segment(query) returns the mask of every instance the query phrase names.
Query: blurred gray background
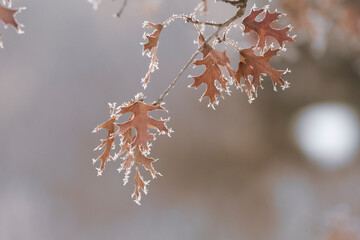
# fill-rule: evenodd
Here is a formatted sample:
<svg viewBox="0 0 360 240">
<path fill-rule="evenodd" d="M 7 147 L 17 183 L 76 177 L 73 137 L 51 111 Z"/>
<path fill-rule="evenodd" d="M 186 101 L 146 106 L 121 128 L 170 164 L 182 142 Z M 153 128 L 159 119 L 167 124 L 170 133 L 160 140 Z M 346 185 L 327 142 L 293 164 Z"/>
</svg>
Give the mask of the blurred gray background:
<svg viewBox="0 0 360 240">
<path fill-rule="evenodd" d="M 195 28 L 178 20 L 162 31 L 158 55 L 160 70 L 154 73 L 147 89 L 143 90 L 139 82 L 146 72 L 150 59 L 141 55 L 144 29 L 141 24 L 146 20 L 157 23 L 163 21 L 174 13 L 191 13 L 199 1 L 130 0 L 120 20 L 111 16 L 121 7 L 121 1 L 104 1 L 96 12 L 86 0 L 70 1 L 14 1 L 13 7 L 27 6 L 16 18 L 25 25 L 25 34 L 19 35 L 10 27 L 1 31 L 5 48 L 0 51 L 0 156 L 1 162 L 0 185 L 0 240 L 35 239 L 127 239 L 232 239 L 259 240 L 358 239 L 360 210 L 360 157 L 359 153 L 360 61 L 358 48 L 350 44 L 349 38 L 335 39 L 336 31 L 317 39 L 299 27 L 297 43 L 287 45 L 289 50 L 271 64 L 281 69 L 290 68 L 293 72 L 285 76 L 292 86 L 285 91 L 273 92 L 270 79 L 266 78 L 253 105 L 248 103 L 247 96 L 234 88 L 231 96 L 225 96 L 215 111 L 207 107 L 207 99 L 199 103 L 204 87 L 197 90 L 186 88 L 192 81 L 187 75 L 200 73 L 201 69 L 189 69 L 165 101 L 171 118 L 168 124 L 175 131 L 170 138 L 161 135 L 153 144 L 151 156 L 161 159 L 153 166 L 164 175 L 150 182 L 148 196 L 142 195 L 142 207 L 134 203 L 130 197 L 134 187 L 131 174 L 129 183 L 123 187 L 123 175 L 117 172 L 121 161 L 109 162 L 100 178 L 91 162 L 101 153 L 92 151 L 107 133 L 91 134 L 96 125 L 108 119 L 108 102 L 122 103 L 131 99 L 141 90 L 151 102 L 166 88 L 197 48 L 193 41 L 198 37 Z M 222 21 L 234 14 L 234 9 L 223 3 L 209 2 L 208 19 Z M 270 9 L 282 8 L 282 2 L 274 0 Z M 240 29 L 232 31 L 232 37 L 241 39 Z M 348 237 L 332 238 L 334 232 L 340 232 Z M 229 48 L 229 56 L 235 61 L 238 55 Z M 295 24 L 290 15 L 283 22 Z M 144 179 L 151 179 L 150 173 L 143 171 Z M 254 1 L 249 1 L 248 13 Z M 257 1 L 260 8 L 265 2 Z"/>
</svg>

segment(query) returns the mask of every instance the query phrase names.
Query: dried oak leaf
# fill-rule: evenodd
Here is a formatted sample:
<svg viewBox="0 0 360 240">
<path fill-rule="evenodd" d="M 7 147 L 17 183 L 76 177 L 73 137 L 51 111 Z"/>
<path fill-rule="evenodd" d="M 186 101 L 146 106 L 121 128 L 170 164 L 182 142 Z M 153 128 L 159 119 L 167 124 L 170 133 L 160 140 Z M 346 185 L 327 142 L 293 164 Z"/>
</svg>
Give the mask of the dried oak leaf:
<svg viewBox="0 0 360 240">
<path fill-rule="evenodd" d="M 156 161 L 155 159 L 149 158 L 142 153 L 138 145 L 133 148 L 132 149 L 131 144 L 134 138 L 134 137 L 131 136 L 131 129 L 128 129 L 123 135 L 122 133 L 123 139 L 121 146 L 121 150 L 118 155 L 119 156 L 124 155 L 125 152 L 124 162 L 122 163 L 120 168 L 117 170 L 120 172 L 123 170 L 125 170 L 124 186 L 128 181 L 128 178 L 132 167 L 134 163 L 135 163 L 137 167 L 139 163 L 143 165 L 146 170 L 150 171 L 151 174 L 154 179 L 158 173 L 160 176 L 160 173 L 156 172 L 152 165 L 152 162 Z"/>
<path fill-rule="evenodd" d="M 203 83 L 207 85 L 205 93 L 201 96 L 201 100 L 202 98 L 209 97 L 211 106 L 217 103 L 217 95 L 222 96 L 221 91 L 227 91 L 227 85 L 229 81 L 223 75 L 221 71 L 220 67 L 225 67 L 231 77 L 232 70 L 230 66 L 230 61 L 226 54 L 226 51 L 220 52 L 212 48 L 209 44 L 205 44 L 201 51 L 203 55 L 203 59 L 195 61 L 194 65 L 198 66 L 202 65 L 206 66 L 204 72 L 199 76 L 194 76 L 194 83 L 189 87 L 199 87 Z M 204 37 L 200 33 L 198 41 L 199 46 L 204 45 Z M 215 84 L 216 80 L 219 84 Z"/>
<path fill-rule="evenodd" d="M 144 182 L 144 181 L 141 175 L 140 175 L 138 167 L 136 167 L 136 172 L 134 180 L 135 182 L 135 187 L 133 195 L 132 193 L 132 198 L 136 197 L 135 198 L 135 202 L 140 205 L 141 196 L 140 192 L 140 188 L 146 195 L 147 193 L 146 184 L 147 186 L 148 182 Z"/>
<path fill-rule="evenodd" d="M 150 172 L 153 178 L 155 178 L 157 174 L 158 175 L 162 175 L 159 173 L 153 168 L 152 163 L 158 160 L 151 158 L 150 158 L 144 155 L 145 154 L 141 151 L 139 146 L 135 146 L 133 152 L 128 152 L 124 158 L 124 162 L 118 170 L 120 173 L 122 170 L 126 170 L 124 180 L 124 186 L 128 181 L 129 175 L 132 167 L 135 163 L 136 172 L 135 179 L 135 189 L 133 195 L 132 193 L 132 197 L 135 197 L 135 202 L 139 204 L 141 199 L 140 189 L 142 189 L 145 194 L 147 194 L 147 192 L 146 185 L 150 182 L 144 182 L 139 170 L 139 164 L 143 165 L 144 168 Z"/>
<path fill-rule="evenodd" d="M 118 169 L 119 173 L 123 170 L 125 170 L 125 176 L 123 180 L 124 182 L 124 186 L 128 181 L 129 175 L 131 171 L 131 167 L 133 166 L 133 162 L 132 151 L 131 142 L 133 141 L 133 137 L 131 135 L 132 130 L 130 129 L 129 129 L 122 134 L 122 140 L 120 146 L 121 146 L 121 150 L 120 151 L 115 157 L 116 158 L 120 156 L 125 155 L 123 158 L 124 162 L 122 163 L 120 168 Z"/>
<path fill-rule="evenodd" d="M 149 150 L 149 145 L 148 141 L 154 139 L 154 134 L 149 133 L 148 130 L 150 128 L 157 129 L 161 133 L 169 133 L 169 129 L 167 128 L 165 124 L 168 120 L 157 120 L 149 116 L 148 113 L 155 110 L 161 110 L 166 111 L 163 107 L 159 106 L 155 106 L 149 103 L 144 103 L 142 99 L 135 99 L 135 100 L 121 106 L 121 110 L 118 112 L 121 114 L 131 113 L 130 119 L 124 123 L 120 123 L 116 124 L 119 128 L 118 132 L 114 135 L 122 134 L 130 129 L 134 129 L 136 132 L 136 134 L 130 145 L 134 148 L 137 144 L 140 147 L 141 151 L 146 152 Z"/>
<path fill-rule="evenodd" d="M 99 125 L 95 128 L 93 132 L 96 132 L 101 129 L 106 129 L 108 132 L 107 138 L 101 140 L 102 143 L 93 150 L 100 150 L 105 147 L 104 151 L 97 159 L 93 159 L 93 163 L 95 164 L 98 160 L 101 160 L 101 164 L 99 168 L 97 168 L 98 172 L 98 175 L 101 175 L 105 167 L 106 161 L 109 161 L 111 157 L 110 158 L 110 153 L 113 148 L 114 140 L 113 136 L 112 136 L 115 131 L 115 122 L 117 118 L 117 114 L 116 116 L 115 111 L 116 104 L 115 103 L 113 104 L 109 104 L 110 110 L 110 119 L 107 121 Z"/>
<path fill-rule="evenodd" d="M 132 196 L 135 202 L 140 205 L 141 196 L 140 191 L 141 188 L 146 195 L 147 193 L 146 186 L 150 181 L 144 182 L 143 178 L 140 174 L 139 167 L 140 164 L 147 170 L 150 172 L 153 178 L 156 178 L 156 175 L 162 175 L 153 168 L 152 163 L 158 160 L 151 158 L 144 155 L 139 146 L 137 145 L 133 148 L 131 148 L 131 142 L 133 138 L 131 135 L 131 129 L 123 134 L 124 138 L 126 139 L 124 143 L 125 145 L 122 145 L 122 149 L 119 153 L 120 155 L 128 151 L 124 158 L 124 163 L 122 163 L 120 168 L 118 169 L 119 173 L 123 170 L 125 170 L 124 185 L 128 182 L 129 175 L 131 171 L 132 166 L 135 164 L 136 173 L 135 178 L 135 188 Z M 124 151 L 124 146 L 126 146 Z"/>
<path fill-rule="evenodd" d="M 16 20 L 15 17 L 16 13 L 20 12 L 23 8 L 14 9 L 10 9 L 5 7 L 1 5 L 0 6 L 0 18 L 4 23 L 5 25 L 8 24 L 12 25 L 15 29 L 19 31 L 20 30 L 20 26 Z"/>
<path fill-rule="evenodd" d="M 287 72 L 289 70 L 277 70 L 272 68 L 269 64 L 270 58 L 276 55 L 279 49 L 274 50 L 268 49 L 264 54 L 259 56 L 254 54 L 254 48 L 249 48 L 239 51 L 240 56 L 240 60 L 238 69 L 234 75 L 235 81 L 238 86 L 242 85 L 241 84 L 241 78 L 244 78 L 245 91 L 249 97 L 251 102 L 253 99 L 253 93 L 257 96 L 257 89 L 261 84 L 262 76 L 267 74 L 271 79 L 275 90 L 277 82 L 281 85 L 283 89 L 287 88 L 290 84 L 281 78 L 281 75 Z M 252 77 L 250 80 L 250 75 Z"/>
<path fill-rule="evenodd" d="M 141 81 L 143 85 L 144 88 L 146 88 L 148 83 L 150 79 L 151 73 L 158 69 L 158 65 L 157 52 L 158 45 L 160 33 L 164 26 L 163 24 L 156 24 L 148 22 L 144 22 L 144 27 L 150 27 L 156 29 L 150 34 L 146 34 L 143 36 L 149 40 L 145 43 L 142 43 L 143 47 L 143 52 L 142 50 L 143 56 L 146 52 L 149 57 L 151 57 L 151 60 L 148 71 L 145 76 Z"/>
<path fill-rule="evenodd" d="M 246 66 L 245 60 L 243 55 L 240 54 L 240 51 L 239 53 L 239 61 L 238 68 L 236 72 L 233 70 L 229 72 L 230 76 L 235 80 L 235 84 L 238 88 L 242 88 L 243 85 L 245 85 L 245 89 L 251 89 L 251 85 L 250 85 L 249 81 L 245 81 L 244 84 L 241 81 L 241 79 L 244 79 L 248 77 L 246 76 L 253 75 L 253 73 L 252 68 Z"/>
<path fill-rule="evenodd" d="M 152 165 L 153 162 L 156 161 L 155 159 L 146 157 L 141 151 L 139 145 L 134 148 L 133 158 L 132 160 L 135 164 L 136 168 L 135 183 L 135 187 L 134 192 L 131 197 L 135 197 L 135 202 L 139 204 L 141 199 L 140 189 L 142 189 L 145 194 L 147 194 L 147 191 L 146 186 L 149 182 L 150 181 L 144 182 L 143 178 L 140 174 L 139 168 L 138 166 L 139 164 L 143 165 L 146 170 L 150 171 L 153 178 L 155 178 L 157 174 L 162 175 L 160 173 L 156 172 Z"/>
<path fill-rule="evenodd" d="M 15 28 L 16 29 L 18 33 L 22 33 L 22 30 L 20 29 L 21 25 L 16 21 L 15 16 L 17 13 L 24 9 L 25 8 L 11 9 L 0 5 L 0 18 L 4 23 L 5 25 L 9 24 Z M 8 2 L 9 4 L 11 3 L 9 2 Z M 2 46 L 1 43 L 0 45 Z M 1 38 L 1 34 L 0 36 Z"/>
<path fill-rule="evenodd" d="M 167 129 L 165 124 L 167 120 L 157 120 L 149 116 L 148 113 L 155 110 L 166 110 L 160 106 L 155 106 L 151 104 L 143 102 L 144 97 L 141 93 L 136 95 L 135 99 L 117 108 L 115 104 L 109 104 L 110 108 L 110 119 L 96 127 L 93 132 L 96 132 L 101 129 L 106 129 L 108 132 L 107 138 L 102 140 L 102 143 L 94 150 L 98 150 L 105 148 L 104 152 L 96 159 L 93 160 L 94 163 L 101 159 L 101 165 L 98 169 L 98 175 L 101 175 L 105 167 L 105 163 L 111 159 L 115 159 L 121 156 L 124 161 L 118 171 L 125 170 L 124 186 L 128 181 L 129 175 L 133 166 L 135 165 L 136 172 L 135 179 L 135 189 L 132 195 L 135 199 L 134 201 L 139 204 L 141 198 L 140 189 L 142 189 L 145 194 L 147 193 L 146 186 L 150 181 L 145 182 L 140 174 L 139 165 L 142 165 L 146 170 L 150 172 L 153 178 L 161 174 L 156 171 L 152 165 L 157 159 L 149 158 L 149 145 L 148 141 L 154 139 L 154 134 L 150 134 L 148 131 L 149 128 L 157 129 L 161 133 L 170 133 L 172 129 Z M 111 158 L 110 154 L 115 145 L 114 140 L 116 136 L 120 136 L 120 142 L 121 150 Z M 127 122 L 121 123 L 115 123 L 121 115 L 129 113 L 131 114 Z M 115 132 L 115 127 L 119 125 L 119 130 Z"/>
<path fill-rule="evenodd" d="M 134 150 L 134 154 L 133 159 L 136 165 L 138 164 L 142 164 L 146 170 L 150 171 L 151 174 L 154 179 L 158 173 L 158 175 L 162 175 L 156 171 L 155 170 L 152 165 L 153 162 L 157 161 L 156 159 L 150 158 L 144 155 L 141 150 L 139 146 L 136 146 Z"/>
<path fill-rule="evenodd" d="M 294 41 L 292 37 L 288 36 L 287 32 L 291 29 L 290 25 L 282 29 L 274 29 L 271 25 L 274 21 L 278 20 L 278 18 L 283 14 L 278 12 L 270 13 L 266 7 L 259 10 L 252 10 L 249 16 L 245 17 L 242 22 L 245 27 L 244 32 L 245 34 L 251 31 L 255 31 L 258 35 L 259 41 L 258 39 L 257 47 L 260 47 L 261 49 L 265 49 L 266 43 L 266 37 L 271 36 L 277 40 L 281 47 L 283 47 L 286 41 L 290 42 Z M 265 12 L 265 17 L 259 22 L 255 20 L 260 13 Z"/>
</svg>

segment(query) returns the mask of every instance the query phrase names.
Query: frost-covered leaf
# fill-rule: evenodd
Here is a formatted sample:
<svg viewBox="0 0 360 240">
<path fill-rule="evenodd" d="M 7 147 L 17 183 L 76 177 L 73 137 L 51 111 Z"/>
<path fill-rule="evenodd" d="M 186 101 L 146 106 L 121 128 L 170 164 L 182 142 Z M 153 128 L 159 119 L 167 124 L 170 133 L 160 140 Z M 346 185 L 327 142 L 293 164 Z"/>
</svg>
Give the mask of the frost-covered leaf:
<svg viewBox="0 0 360 240">
<path fill-rule="evenodd" d="M 230 66 L 230 61 L 226 54 L 226 51 L 220 52 L 212 48 L 209 44 L 205 44 L 202 50 L 203 58 L 194 62 L 194 65 L 198 66 L 202 65 L 206 66 L 204 72 L 199 76 L 194 76 L 194 83 L 189 87 L 199 87 L 202 83 L 206 84 L 206 90 L 201 99 L 209 97 L 211 106 L 217 103 L 217 96 L 222 96 L 221 91 L 225 90 L 225 91 L 229 90 L 227 88 L 228 81 L 223 75 L 221 71 L 220 67 L 225 67 L 229 73 L 233 71 Z M 204 41 L 204 37 L 200 33 L 198 41 L 199 46 L 203 45 Z M 216 84 L 217 81 L 220 84 Z"/>
<path fill-rule="evenodd" d="M 136 174 L 134 179 L 135 183 L 135 187 L 134 192 L 132 195 L 133 199 L 135 196 L 135 202 L 140 205 L 141 196 L 140 192 L 140 188 L 146 195 L 147 193 L 147 191 L 146 186 L 147 182 L 145 182 L 140 174 L 138 167 L 136 167 Z"/>
<path fill-rule="evenodd" d="M 281 47 L 284 47 L 285 41 L 292 42 L 293 38 L 288 35 L 288 31 L 292 28 L 288 26 L 282 29 L 274 29 L 271 25 L 274 21 L 278 20 L 278 18 L 283 14 L 278 12 L 270 13 L 267 7 L 259 10 L 252 9 L 250 15 L 244 18 L 242 22 L 245 27 L 244 32 L 245 34 L 253 30 L 258 34 L 258 42 L 256 46 L 262 49 L 266 48 L 266 37 L 271 36 L 277 40 Z M 256 21 L 257 16 L 265 11 L 265 17 L 260 21 Z"/>
<path fill-rule="evenodd" d="M 19 31 L 20 30 L 19 25 L 15 18 L 16 13 L 20 12 L 22 8 L 14 9 L 7 8 L 1 5 L 0 6 L 0 18 L 4 23 L 6 25 L 8 24 L 12 25 L 15 29 Z"/>
<path fill-rule="evenodd" d="M 254 48 L 248 48 L 240 51 L 240 61 L 238 69 L 235 75 L 235 81 L 238 86 L 241 84 L 239 79 L 244 78 L 245 90 L 251 101 L 253 98 L 253 92 L 256 98 L 258 88 L 261 84 L 262 76 L 267 74 L 271 79 L 275 89 L 277 82 L 284 88 L 288 87 L 288 82 L 284 81 L 281 77 L 281 75 L 287 72 L 284 70 L 276 70 L 272 68 L 269 64 L 270 58 L 277 55 L 279 49 L 273 50 L 268 48 L 264 54 L 259 56 L 254 54 Z"/>
<path fill-rule="evenodd" d="M 148 40 L 146 43 L 142 43 L 143 47 L 143 56 L 146 52 L 151 59 L 151 60 L 148 71 L 145 76 L 142 80 L 143 87 L 146 88 L 148 83 L 150 79 L 151 73 L 158 69 L 158 65 L 157 52 L 158 45 L 160 33 L 164 26 L 163 24 L 156 24 L 148 22 L 144 22 L 144 27 L 148 27 L 156 29 L 150 34 L 144 34 L 144 37 Z"/>
<path fill-rule="evenodd" d="M 159 174 L 154 168 L 153 169 L 152 163 L 156 161 L 155 159 L 147 157 L 141 152 L 140 147 L 135 147 L 134 152 L 134 162 L 137 164 L 142 164 L 146 170 L 150 171 L 151 174 L 154 179 L 158 173 Z"/>
<path fill-rule="evenodd" d="M 148 151 L 149 147 L 147 142 L 154 139 L 154 134 L 148 132 L 149 128 L 157 129 L 160 133 L 168 133 L 169 131 L 165 124 L 167 120 L 157 120 L 149 116 L 148 113 L 155 110 L 161 110 L 166 111 L 163 107 L 159 106 L 155 106 L 150 103 L 144 103 L 142 99 L 136 99 L 130 102 L 129 103 L 122 105 L 119 114 L 131 113 L 130 119 L 123 123 L 118 123 L 116 124 L 119 128 L 118 132 L 114 135 L 122 134 L 130 129 L 134 129 L 137 133 L 131 143 L 132 148 L 137 145 L 140 147 L 141 151 Z"/>
<path fill-rule="evenodd" d="M 95 163 L 99 160 L 101 160 L 101 164 L 99 168 L 97 168 L 98 172 L 98 175 L 101 175 L 105 167 L 106 161 L 110 161 L 110 154 L 114 143 L 114 139 L 112 135 L 114 133 L 115 129 L 115 122 L 117 118 L 115 114 L 115 104 L 109 104 L 110 108 L 110 119 L 107 121 L 99 125 L 95 128 L 93 132 L 96 132 L 101 129 L 106 129 L 108 132 L 107 138 L 101 140 L 102 142 L 99 146 L 94 149 L 96 150 L 100 150 L 105 147 L 104 151 L 97 159 L 93 160 L 93 163 Z"/>
<path fill-rule="evenodd" d="M 95 132 L 101 129 L 105 129 L 108 133 L 107 138 L 102 140 L 102 143 L 94 150 L 99 150 L 105 147 L 104 151 L 94 162 L 101 159 L 101 165 L 98 169 L 98 175 L 101 175 L 107 161 L 111 159 L 115 160 L 120 157 L 123 161 L 118 171 L 121 172 L 125 169 L 124 185 L 128 182 L 129 176 L 134 165 L 136 170 L 135 177 L 135 189 L 132 197 L 134 197 L 136 203 L 140 204 L 141 195 L 139 190 L 142 189 L 146 194 L 146 186 L 149 182 L 145 182 L 140 174 L 139 166 L 142 165 L 146 170 L 150 172 L 153 178 L 161 174 L 156 171 L 152 164 L 158 159 L 154 159 L 148 156 L 150 152 L 150 146 L 149 141 L 154 139 L 154 134 L 148 132 L 149 129 L 156 129 L 161 133 L 169 133 L 173 131 L 167 128 L 165 124 L 168 120 L 158 120 L 149 116 L 148 113 L 155 110 L 162 110 L 167 111 L 163 107 L 148 103 L 144 103 L 144 97 L 141 92 L 135 96 L 134 100 L 124 104 L 120 107 L 116 107 L 116 104 L 109 104 L 110 108 L 110 119 L 107 121 L 97 126 L 94 131 Z M 111 150 L 116 147 L 114 143 L 116 137 L 120 137 L 120 151 L 112 157 L 110 155 Z M 119 118 L 128 113 L 130 113 L 128 120 L 123 123 L 115 123 Z M 118 125 L 119 129 L 115 130 Z"/>
<path fill-rule="evenodd" d="M 130 129 L 126 131 L 122 134 L 123 139 L 122 140 L 120 153 L 119 151 L 118 155 L 120 156 L 124 154 L 125 153 L 129 154 L 130 152 L 131 154 L 131 142 L 133 141 L 133 137 L 131 136 L 132 130 Z"/>
<path fill-rule="evenodd" d="M 0 3 L 0 18 L 2 22 L 6 25 L 10 25 L 14 27 L 17 31 L 18 33 L 22 33 L 21 26 L 23 25 L 21 25 L 16 21 L 15 16 L 18 13 L 22 10 L 25 8 L 22 8 L 12 9 L 2 6 Z M 9 1 L 6 2 L 10 5 L 11 2 Z M 0 42 L 0 46 L 2 46 L 1 41 Z M 0 36 L 1 38 L 1 34 Z"/>
<path fill-rule="evenodd" d="M 235 71 L 231 69 L 233 71 L 229 71 L 230 76 L 235 80 L 235 85 L 240 88 L 244 85 L 243 84 L 241 81 L 242 78 L 243 80 L 246 76 L 250 75 L 254 75 L 253 74 L 252 68 L 247 68 L 246 65 L 245 60 L 242 54 L 239 51 L 239 61 L 238 68 L 236 72 Z M 250 88 L 251 90 L 251 86 L 248 85 L 248 81 L 244 81 L 246 82 L 244 83 L 246 88 Z"/>
<path fill-rule="evenodd" d="M 156 24 L 148 22 L 144 22 L 144 27 L 148 27 L 156 29 L 150 34 L 145 34 L 145 36 L 148 40 L 148 42 L 142 44 L 143 46 L 143 54 L 144 54 L 148 51 L 149 54 L 153 49 L 157 47 L 160 33 L 164 26 L 162 25 L 164 24 Z"/>
<path fill-rule="evenodd" d="M 150 171 L 151 175 L 154 177 L 159 173 L 155 171 L 155 170 L 152 165 L 152 163 L 156 161 L 155 159 L 145 156 L 141 151 L 139 146 L 135 146 L 132 150 L 131 147 L 130 143 L 128 144 L 129 148 L 129 150 L 126 154 L 124 158 L 124 162 L 119 170 L 120 173 L 123 170 L 129 171 L 133 164 L 134 163 L 139 164 L 139 163 L 143 165 L 146 170 Z M 126 184 L 125 180 L 124 183 Z"/>
<path fill-rule="evenodd" d="M 161 175 L 157 172 L 156 172 L 152 165 L 153 162 L 157 160 L 147 157 L 141 151 L 139 146 L 134 147 L 133 160 L 136 167 L 135 184 L 135 189 L 133 194 L 132 197 L 135 197 L 135 202 L 139 204 L 140 204 L 141 196 L 141 195 L 139 191 L 141 188 L 146 195 L 147 193 L 146 185 L 150 182 L 144 182 L 143 178 L 140 174 L 139 168 L 139 164 L 143 165 L 143 166 L 146 170 L 150 171 L 153 178 L 155 178 L 157 174 Z"/>
</svg>

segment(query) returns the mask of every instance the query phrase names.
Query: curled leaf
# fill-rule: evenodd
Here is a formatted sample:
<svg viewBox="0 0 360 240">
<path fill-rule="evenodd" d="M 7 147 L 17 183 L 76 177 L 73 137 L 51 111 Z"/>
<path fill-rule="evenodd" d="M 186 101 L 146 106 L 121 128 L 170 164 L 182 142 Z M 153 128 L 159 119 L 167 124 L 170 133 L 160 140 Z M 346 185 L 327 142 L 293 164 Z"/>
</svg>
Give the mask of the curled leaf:
<svg viewBox="0 0 360 240">
<path fill-rule="evenodd" d="M 145 43 L 142 43 L 143 47 L 143 56 L 146 52 L 151 59 L 151 60 L 148 71 L 142 81 L 143 86 L 145 89 L 150 79 L 151 73 L 158 69 L 158 65 L 157 52 L 158 45 L 160 33 L 164 26 L 163 24 L 154 24 L 149 22 L 145 22 L 143 27 L 150 27 L 155 29 L 151 34 L 147 34 L 143 35 L 149 40 Z"/>
</svg>

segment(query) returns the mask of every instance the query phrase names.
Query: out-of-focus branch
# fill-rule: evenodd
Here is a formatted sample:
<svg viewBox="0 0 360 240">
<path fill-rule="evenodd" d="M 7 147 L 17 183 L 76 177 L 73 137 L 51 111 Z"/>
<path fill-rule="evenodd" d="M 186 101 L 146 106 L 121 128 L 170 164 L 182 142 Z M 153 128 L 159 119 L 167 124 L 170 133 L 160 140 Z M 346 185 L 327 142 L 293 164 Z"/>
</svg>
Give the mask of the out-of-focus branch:
<svg viewBox="0 0 360 240">
<path fill-rule="evenodd" d="M 123 0 L 123 3 L 120 10 L 117 12 L 116 17 L 118 17 L 119 18 L 124 10 L 127 4 L 127 0 Z"/>
<path fill-rule="evenodd" d="M 246 7 L 247 1 L 241 0 L 216 0 L 218 1 L 225 2 L 223 3 L 228 3 L 240 9 Z"/>
</svg>

